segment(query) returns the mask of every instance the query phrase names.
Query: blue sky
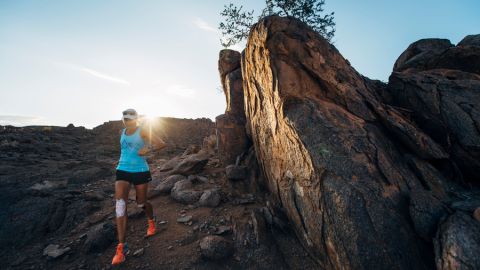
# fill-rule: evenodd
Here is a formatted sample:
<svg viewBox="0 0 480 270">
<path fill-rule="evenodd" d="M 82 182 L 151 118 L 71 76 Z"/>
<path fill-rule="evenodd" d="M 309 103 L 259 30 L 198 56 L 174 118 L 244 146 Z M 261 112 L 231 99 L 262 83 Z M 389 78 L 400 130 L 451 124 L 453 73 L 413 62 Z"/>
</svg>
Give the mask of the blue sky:
<svg viewBox="0 0 480 270">
<path fill-rule="evenodd" d="M 91 128 L 106 121 L 120 119 L 122 110 L 133 107 L 141 114 L 192 118 L 203 117 L 214 118 L 225 111 L 225 99 L 221 91 L 217 65 L 220 35 L 216 28 L 221 19 L 219 13 L 228 1 L 150 1 L 136 0 L 124 1 L 88 0 L 70 1 L 0 0 L 0 124 L 27 125 L 31 124 L 64 125 L 71 123 Z M 480 1 L 409 1 L 327 1 L 325 7 L 327 12 L 335 11 L 336 34 L 333 40 L 334 44 L 359 72 L 368 77 L 387 81 L 395 60 L 410 43 L 422 38 L 446 38 L 456 45 L 466 34 L 480 34 Z M 248 9 L 262 10 L 264 1 L 231 1 Z"/>
</svg>

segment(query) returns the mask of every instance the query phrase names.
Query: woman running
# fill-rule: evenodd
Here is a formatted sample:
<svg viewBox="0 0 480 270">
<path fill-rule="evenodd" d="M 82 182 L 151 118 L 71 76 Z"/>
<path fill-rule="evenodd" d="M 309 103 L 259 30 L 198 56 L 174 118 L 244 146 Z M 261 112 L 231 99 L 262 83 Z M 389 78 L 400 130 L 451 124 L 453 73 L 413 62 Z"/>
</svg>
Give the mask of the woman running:
<svg viewBox="0 0 480 270">
<path fill-rule="evenodd" d="M 126 211 L 127 207 L 128 196 L 131 184 L 135 185 L 136 197 L 136 203 L 138 207 L 144 210 L 148 219 L 148 227 L 146 235 L 151 236 L 156 233 L 155 222 L 152 205 L 147 200 L 148 184 L 151 180 L 151 176 L 148 164 L 145 155 L 154 150 L 158 150 L 163 149 L 166 145 L 164 141 L 139 125 L 137 112 L 133 109 L 128 109 L 123 112 L 123 123 L 125 127 L 122 131 L 120 142 L 121 146 L 121 155 L 116 170 L 115 193 L 116 204 L 115 208 L 118 239 L 119 242 L 116 249 L 116 253 L 112 260 L 112 265 L 116 265 L 125 261 L 125 255 L 128 249 L 128 245 L 125 241 L 125 236 L 127 221 L 127 215 Z M 147 146 L 146 141 L 151 143 Z"/>
</svg>

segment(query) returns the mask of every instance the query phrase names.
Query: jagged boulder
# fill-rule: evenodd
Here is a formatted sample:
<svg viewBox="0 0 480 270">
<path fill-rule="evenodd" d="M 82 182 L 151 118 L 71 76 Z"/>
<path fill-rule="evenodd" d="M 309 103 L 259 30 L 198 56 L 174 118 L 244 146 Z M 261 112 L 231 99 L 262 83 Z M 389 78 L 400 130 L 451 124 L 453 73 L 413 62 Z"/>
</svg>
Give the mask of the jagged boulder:
<svg viewBox="0 0 480 270">
<path fill-rule="evenodd" d="M 434 69 L 450 69 L 473 73 L 480 74 L 480 54 L 479 35 L 471 35 L 466 37 L 455 47 L 448 39 L 422 39 L 411 44 L 400 56 L 395 63 L 393 70 L 395 72 L 415 72 Z"/>
<path fill-rule="evenodd" d="M 85 252 L 89 253 L 98 252 L 102 252 L 114 241 L 115 237 L 115 228 L 113 224 L 109 222 L 105 222 L 98 224 L 89 229 L 87 233 L 86 239 L 84 243 L 84 248 Z"/>
<path fill-rule="evenodd" d="M 354 70 L 334 47 L 304 24 L 294 19 L 271 16 L 260 21 L 252 28 L 242 60 L 242 68 L 247 126 L 251 133 L 257 159 L 266 176 L 265 182 L 275 201 L 285 212 L 300 240 L 321 267 L 327 269 L 426 269 L 434 267 L 434 252 L 420 236 L 412 223 L 409 208 L 410 194 L 414 191 L 425 189 L 424 184 L 435 188 L 432 195 L 441 200 L 446 199 L 447 185 L 433 176 L 443 174 L 428 162 L 448 160 L 450 156 L 443 146 L 418 127 L 402 110 L 383 103 L 383 97 L 376 91 L 385 87 L 367 79 Z M 412 212 L 417 219 L 420 232 L 426 237 L 430 236 L 438 218 L 437 205 L 433 206 L 428 218 L 424 220 L 414 198 Z M 445 42 L 445 47 L 451 46 Z"/>
<path fill-rule="evenodd" d="M 169 194 L 176 183 L 182 180 L 188 179 L 184 176 L 179 174 L 175 174 L 169 176 L 165 179 L 159 184 L 155 187 L 155 191 L 157 191 L 161 194 Z"/>
<path fill-rule="evenodd" d="M 432 58 L 438 56 L 449 48 L 454 46 L 449 40 L 445 39 L 422 39 L 411 44 L 399 57 L 396 61 L 393 68 L 394 71 L 402 71 L 411 68 L 421 69 L 426 67 Z"/>
<path fill-rule="evenodd" d="M 171 196 L 175 201 L 186 204 L 192 204 L 198 201 L 204 192 L 200 191 L 194 190 L 193 185 L 191 181 L 187 179 L 185 179 L 177 182 L 176 182 L 171 190 Z"/>
<path fill-rule="evenodd" d="M 454 163 L 451 170 L 460 170 L 463 178 L 468 182 L 479 182 L 478 174 L 480 166 L 480 46 L 458 46 L 451 47 L 440 54 L 429 54 L 427 61 L 439 64 L 428 66 L 412 64 L 412 68 L 422 69 L 418 72 L 393 72 L 389 79 L 385 103 L 407 110 L 409 115 L 417 126 L 445 149 Z M 455 54 L 460 51 L 464 51 L 464 55 L 472 55 L 472 57 L 464 57 Z M 402 56 L 396 61 L 401 63 Z M 402 55 L 408 54 L 408 48 Z"/>
<path fill-rule="evenodd" d="M 176 165 L 173 169 L 170 174 L 175 174 L 186 175 L 195 174 L 201 172 L 205 166 L 208 162 L 209 158 L 209 155 L 203 152 L 197 152 L 199 153 L 189 155 L 187 156 Z"/>
</svg>

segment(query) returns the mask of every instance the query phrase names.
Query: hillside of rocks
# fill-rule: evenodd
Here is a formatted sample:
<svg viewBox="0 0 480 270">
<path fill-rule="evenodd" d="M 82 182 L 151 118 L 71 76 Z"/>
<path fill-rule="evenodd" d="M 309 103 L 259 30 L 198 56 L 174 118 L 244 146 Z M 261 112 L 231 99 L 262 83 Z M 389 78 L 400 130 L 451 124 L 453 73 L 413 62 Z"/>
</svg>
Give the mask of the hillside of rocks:
<svg viewBox="0 0 480 270">
<path fill-rule="evenodd" d="M 126 262 L 119 269 L 267 269 L 271 268 L 284 269 L 300 268 L 315 269 L 315 264 L 288 226 L 286 218 L 265 219 L 263 214 L 270 212 L 268 203 L 260 193 L 254 193 L 244 185 L 250 181 L 251 176 L 246 166 L 224 166 L 218 157 L 214 122 L 207 119 L 191 119 L 159 118 L 152 124 L 152 131 L 167 142 L 167 148 L 149 156 L 148 160 L 153 180 L 150 185 L 149 198 L 157 218 L 158 234 L 146 239 L 146 215 L 135 206 L 135 191 L 130 189 L 127 211 L 128 215 L 127 238 L 130 248 Z M 2 193 L 0 211 L 0 257 L 5 269 L 112 269 L 111 260 L 115 252 L 116 238 L 114 195 L 115 166 L 119 156 L 119 132 L 122 127 L 121 122 L 109 121 L 91 130 L 71 125 L 67 127 L 39 126 L 24 127 L 0 126 L 0 189 Z M 250 155 L 246 159 L 255 167 L 254 156 Z M 275 228 L 270 224 L 279 224 Z"/>
<path fill-rule="evenodd" d="M 254 152 L 263 178 L 257 183 L 267 188 L 272 204 L 285 215 L 303 246 L 321 269 L 479 269 L 480 233 L 480 36 L 468 36 L 455 46 L 445 39 L 424 39 L 411 44 L 396 61 L 388 83 L 368 79 L 357 72 L 336 48 L 304 24 L 294 19 L 272 16 L 259 21 L 251 30 L 245 50 L 241 53 L 225 50 L 220 53 L 219 70 L 229 104 L 225 114 L 217 118 L 219 137 L 219 155 L 229 156 L 228 149 L 241 153 Z M 231 145 L 229 136 L 240 142 L 246 141 L 244 149 L 236 149 L 238 144 Z M 248 149 L 249 140 L 254 146 Z"/>
</svg>

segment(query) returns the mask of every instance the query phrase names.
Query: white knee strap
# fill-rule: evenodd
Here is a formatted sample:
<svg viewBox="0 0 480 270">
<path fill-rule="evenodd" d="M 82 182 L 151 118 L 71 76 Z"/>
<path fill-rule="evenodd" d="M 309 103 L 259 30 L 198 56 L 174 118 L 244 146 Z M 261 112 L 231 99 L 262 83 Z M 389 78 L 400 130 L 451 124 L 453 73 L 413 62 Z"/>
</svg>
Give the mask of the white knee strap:
<svg viewBox="0 0 480 270">
<path fill-rule="evenodd" d="M 117 217 L 121 217 L 125 215 L 126 209 L 126 204 L 125 200 L 121 198 L 116 200 L 116 215 Z"/>
</svg>

